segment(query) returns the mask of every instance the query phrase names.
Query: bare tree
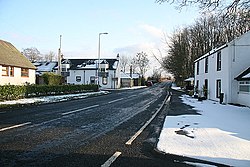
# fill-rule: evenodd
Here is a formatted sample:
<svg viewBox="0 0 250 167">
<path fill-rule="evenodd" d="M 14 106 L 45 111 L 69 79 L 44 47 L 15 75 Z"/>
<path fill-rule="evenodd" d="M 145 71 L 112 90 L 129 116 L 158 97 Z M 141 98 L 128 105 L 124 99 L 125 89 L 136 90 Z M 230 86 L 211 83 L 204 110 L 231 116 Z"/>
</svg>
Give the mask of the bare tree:
<svg viewBox="0 0 250 167">
<path fill-rule="evenodd" d="M 148 67 L 149 63 L 149 59 L 146 57 L 148 57 L 146 53 L 142 52 L 138 53 L 137 53 L 135 57 L 133 59 L 135 63 L 139 69 L 140 74 L 141 74 L 143 77 Z"/>
<path fill-rule="evenodd" d="M 28 48 L 24 49 L 23 50 L 22 54 L 26 56 L 31 62 L 35 62 L 43 60 L 42 59 L 42 55 L 41 57 L 40 53 L 37 48 L 33 47 Z"/>
<path fill-rule="evenodd" d="M 228 4 L 227 1 L 223 0 L 157 0 L 154 2 L 158 3 L 162 3 L 167 2 L 167 3 L 176 4 L 178 9 L 181 9 L 186 6 L 198 5 L 199 8 L 204 11 L 210 10 L 227 10 L 227 12 L 231 13 L 235 13 L 237 9 L 249 9 L 250 4 L 250 0 L 231 0 L 230 4 L 229 2 Z"/>
<path fill-rule="evenodd" d="M 129 59 L 129 57 L 125 55 L 121 55 L 123 56 L 120 56 L 120 60 L 119 61 L 121 68 L 123 72 L 126 72 L 126 69 L 130 62 Z"/>
<path fill-rule="evenodd" d="M 45 54 L 44 58 L 46 62 L 51 62 L 56 59 L 56 54 L 52 51 L 51 51 L 47 54 Z"/>
</svg>

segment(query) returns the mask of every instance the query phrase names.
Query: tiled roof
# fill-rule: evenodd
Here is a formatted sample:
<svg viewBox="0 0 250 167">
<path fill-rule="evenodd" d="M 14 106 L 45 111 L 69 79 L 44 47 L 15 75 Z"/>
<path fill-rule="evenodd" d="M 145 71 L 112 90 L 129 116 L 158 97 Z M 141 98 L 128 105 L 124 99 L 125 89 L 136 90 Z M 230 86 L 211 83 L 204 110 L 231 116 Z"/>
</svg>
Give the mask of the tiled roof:
<svg viewBox="0 0 250 167">
<path fill-rule="evenodd" d="M 36 69 L 36 67 L 23 55 L 10 43 L 2 40 L 0 40 L 0 65 L 4 65 L 18 67 L 33 69 Z"/>
</svg>

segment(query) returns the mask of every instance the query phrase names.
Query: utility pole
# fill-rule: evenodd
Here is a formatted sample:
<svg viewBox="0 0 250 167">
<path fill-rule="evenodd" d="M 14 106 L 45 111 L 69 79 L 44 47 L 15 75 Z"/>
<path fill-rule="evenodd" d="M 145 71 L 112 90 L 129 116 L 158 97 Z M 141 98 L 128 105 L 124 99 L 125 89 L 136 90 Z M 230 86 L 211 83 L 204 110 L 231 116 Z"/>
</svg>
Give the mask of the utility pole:
<svg viewBox="0 0 250 167">
<path fill-rule="evenodd" d="M 60 46 L 58 50 L 58 75 L 61 75 L 61 41 L 62 35 L 60 35 Z"/>
</svg>

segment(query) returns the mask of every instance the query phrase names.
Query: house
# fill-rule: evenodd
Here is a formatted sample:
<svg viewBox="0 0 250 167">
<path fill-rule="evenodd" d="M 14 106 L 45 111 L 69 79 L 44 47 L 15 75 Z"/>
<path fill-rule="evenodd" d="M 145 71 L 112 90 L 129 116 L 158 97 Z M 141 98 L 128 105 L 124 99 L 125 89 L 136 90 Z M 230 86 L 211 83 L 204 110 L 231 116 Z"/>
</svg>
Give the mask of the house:
<svg viewBox="0 0 250 167">
<path fill-rule="evenodd" d="M 250 106 L 250 66 L 235 78 L 238 82 L 239 87 L 238 91 L 238 95 L 237 100 L 241 102 L 241 103 L 245 105 Z"/>
<path fill-rule="evenodd" d="M 99 84 L 102 88 L 107 89 L 105 88 L 113 89 L 120 88 L 120 78 L 119 57 L 116 58 L 118 59 L 101 59 L 100 61 L 97 59 L 64 59 L 61 64 L 62 75 L 66 78 L 66 82 L 69 84 Z M 98 63 L 99 65 L 99 73 L 98 70 Z"/>
<path fill-rule="evenodd" d="M 190 77 L 184 80 L 185 85 L 185 89 L 188 90 L 193 90 L 194 88 L 194 78 L 192 77 Z"/>
<path fill-rule="evenodd" d="M 121 71 L 120 75 L 121 83 L 121 87 L 124 87 L 122 88 L 127 87 L 133 87 L 134 86 L 133 82 L 133 78 L 128 74 L 122 71 Z"/>
<path fill-rule="evenodd" d="M 196 90 L 199 90 L 206 98 L 217 101 L 222 101 L 225 103 L 230 103 L 239 104 L 243 105 L 250 106 L 250 95 L 249 82 L 242 79 L 248 79 L 248 74 L 241 76 L 249 71 L 245 69 L 250 67 L 250 31 L 239 37 L 232 41 L 218 48 L 212 50 L 195 61 L 195 80 L 194 82 Z"/>
<path fill-rule="evenodd" d="M 35 84 L 35 71 L 36 67 L 23 55 L 10 43 L 2 40 L 0 40 L 0 85 L 10 84 L 13 85 L 21 85 L 27 83 L 31 84 Z"/>
<path fill-rule="evenodd" d="M 58 66 L 58 62 L 53 61 L 51 62 L 34 62 L 33 65 L 36 66 L 36 84 L 44 84 L 43 78 L 41 77 L 42 75 L 43 74 L 47 72 L 51 72 L 55 73 L 57 69 L 55 68 Z"/>
</svg>

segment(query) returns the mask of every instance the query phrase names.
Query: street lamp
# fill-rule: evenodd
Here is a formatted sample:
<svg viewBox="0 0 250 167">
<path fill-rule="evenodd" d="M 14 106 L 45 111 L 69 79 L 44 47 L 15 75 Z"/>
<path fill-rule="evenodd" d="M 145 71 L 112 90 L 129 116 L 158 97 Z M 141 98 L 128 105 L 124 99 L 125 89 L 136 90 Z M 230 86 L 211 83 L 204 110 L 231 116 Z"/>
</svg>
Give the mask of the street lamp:
<svg viewBox="0 0 250 167">
<path fill-rule="evenodd" d="M 99 71 L 100 63 L 100 45 L 101 41 L 100 40 L 100 36 L 103 34 L 107 35 L 109 33 L 105 32 L 103 33 L 99 33 L 99 37 L 98 50 L 98 65 L 97 70 L 98 84 L 97 82 L 98 86 L 98 90 L 99 88 L 99 75 L 100 69 Z"/>
</svg>

